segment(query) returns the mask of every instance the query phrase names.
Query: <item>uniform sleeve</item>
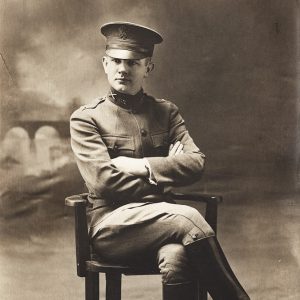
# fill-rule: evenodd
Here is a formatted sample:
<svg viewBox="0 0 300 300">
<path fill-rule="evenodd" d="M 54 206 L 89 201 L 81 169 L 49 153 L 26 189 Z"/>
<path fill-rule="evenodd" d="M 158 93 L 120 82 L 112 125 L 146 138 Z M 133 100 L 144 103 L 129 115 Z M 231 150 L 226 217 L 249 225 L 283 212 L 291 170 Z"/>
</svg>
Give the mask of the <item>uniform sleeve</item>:
<svg viewBox="0 0 300 300">
<path fill-rule="evenodd" d="M 150 194 L 154 194 L 158 192 L 158 187 L 149 183 L 146 179 L 127 173 L 118 170 L 112 163 L 107 148 L 100 135 L 96 125 L 91 117 L 83 110 L 77 110 L 72 115 L 70 121 L 71 146 L 74 153 L 79 170 L 90 192 L 101 198 L 110 199 L 114 201 L 131 199 L 134 200 Z"/>
<path fill-rule="evenodd" d="M 190 184 L 196 181 L 201 177 L 204 166 L 205 156 L 194 143 L 186 128 L 185 123 L 178 110 L 177 106 L 170 102 L 169 135 L 170 144 L 179 141 L 184 145 L 183 154 L 166 157 L 146 157 L 150 165 L 152 173 L 158 184 L 176 186 L 180 186 Z"/>
</svg>

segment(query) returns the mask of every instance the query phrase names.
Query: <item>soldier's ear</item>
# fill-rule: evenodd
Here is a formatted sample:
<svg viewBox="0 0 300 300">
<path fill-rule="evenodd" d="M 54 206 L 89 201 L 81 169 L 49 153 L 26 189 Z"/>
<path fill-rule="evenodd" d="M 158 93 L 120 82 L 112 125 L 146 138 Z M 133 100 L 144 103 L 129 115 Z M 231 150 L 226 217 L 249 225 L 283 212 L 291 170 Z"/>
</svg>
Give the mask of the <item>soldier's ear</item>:
<svg viewBox="0 0 300 300">
<path fill-rule="evenodd" d="M 108 57 L 107 56 L 103 56 L 102 59 L 102 64 L 105 72 L 107 75 L 107 69 L 108 61 Z"/>
<path fill-rule="evenodd" d="M 154 63 L 151 61 L 149 61 L 147 65 L 147 68 L 145 76 L 146 78 L 149 74 L 149 73 L 153 71 L 154 67 Z"/>
</svg>

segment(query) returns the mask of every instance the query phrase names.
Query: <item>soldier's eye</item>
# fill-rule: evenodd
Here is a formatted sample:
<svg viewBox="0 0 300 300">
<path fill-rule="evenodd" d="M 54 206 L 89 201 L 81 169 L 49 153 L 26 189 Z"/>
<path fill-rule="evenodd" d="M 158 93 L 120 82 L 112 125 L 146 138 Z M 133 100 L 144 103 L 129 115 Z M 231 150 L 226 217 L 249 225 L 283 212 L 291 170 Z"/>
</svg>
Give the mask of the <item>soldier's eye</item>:
<svg viewBox="0 0 300 300">
<path fill-rule="evenodd" d="M 121 60 L 117 58 L 112 58 L 112 61 L 116 63 L 116 64 L 120 64 L 121 62 Z"/>
<path fill-rule="evenodd" d="M 128 62 L 127 62 L 129 66 L 137 65 L 138 63 L 138 61 L 134 60 L 128 60 Z"/>
</svg>

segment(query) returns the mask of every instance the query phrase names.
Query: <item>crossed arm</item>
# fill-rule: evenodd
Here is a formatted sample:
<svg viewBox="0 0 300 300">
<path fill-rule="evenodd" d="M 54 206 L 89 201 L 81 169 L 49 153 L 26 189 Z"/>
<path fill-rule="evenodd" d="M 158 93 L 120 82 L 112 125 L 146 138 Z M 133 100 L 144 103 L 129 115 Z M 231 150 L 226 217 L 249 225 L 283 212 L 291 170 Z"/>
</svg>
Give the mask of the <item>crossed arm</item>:
<svg viewBox="0 0 300 300">
<path fill-rule="evenodd" d="M 147 165 L 148 165 L 147 161 L 144 160 L 147 158 L 132 158 L 123 156 L 119 156 L 119 157 L 112 159 L 113 164 L 121 171 L 129 173 L 136 176 L 145 177 L 149 175 Z M 170 145 L 169 150 L 168 156 L 174 156 L 179 155 L 183 153 L 183 147 L 184 147 L 178 140 L 174 145 L 172 144 Z"/>
<path fill-rule="evenodd" d="M 84 109 L 80 109 L 74 112 L 71 117 L 70 127 L 71 133 L 71 144 L 81 174 L 91 194 L 94 194 L 96 197 L 116 200 L 129 198 L 133 199 L 140 198 L 152 194 L 161 193 L 165 187 L 181 186 L 193 183 L 200 178 L 204 165 L 204 156 L 188 134 L 183 120 L 180 115 L 176 106 L 166 102 L 161 109 L 163 113 L 165 109 L 169 114 L 169 139 L 174 145 L 170 146 L 168 156 L 162 157 L 131 158 L 122 156 L 112 159 L 110 157 L 105 144 L 99 133 L 99 128 L 95 119 L 99 118 L 99 111 Z M 150 170 L 150 177 L 146 165 Z M 153 184 L 152 180 L 158 184 Z"/>
</svg>

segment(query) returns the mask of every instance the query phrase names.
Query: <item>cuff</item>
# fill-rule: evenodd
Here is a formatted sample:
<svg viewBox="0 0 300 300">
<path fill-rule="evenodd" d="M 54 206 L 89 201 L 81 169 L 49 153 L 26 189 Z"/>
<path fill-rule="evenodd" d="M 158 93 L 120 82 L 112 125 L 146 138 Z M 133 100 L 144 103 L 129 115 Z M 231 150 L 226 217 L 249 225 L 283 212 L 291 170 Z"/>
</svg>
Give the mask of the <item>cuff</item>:
<svg viewBox="0 0 300 300">
<path fill-rule="evenodd" d="M 157 182 L 155 178 L 151 169 L 151 167 L 148 160 L 145 158 L 143 158 L 145 166 L 145 167 L 147 170 L 148 171 L 147 178 L 150 184 L 157 185 Z"/>
</svg>

